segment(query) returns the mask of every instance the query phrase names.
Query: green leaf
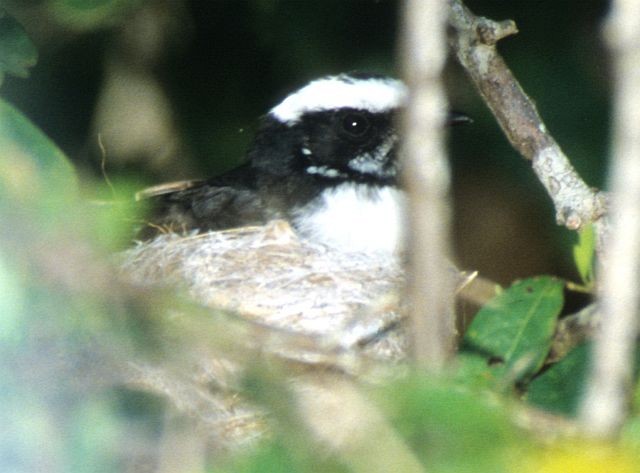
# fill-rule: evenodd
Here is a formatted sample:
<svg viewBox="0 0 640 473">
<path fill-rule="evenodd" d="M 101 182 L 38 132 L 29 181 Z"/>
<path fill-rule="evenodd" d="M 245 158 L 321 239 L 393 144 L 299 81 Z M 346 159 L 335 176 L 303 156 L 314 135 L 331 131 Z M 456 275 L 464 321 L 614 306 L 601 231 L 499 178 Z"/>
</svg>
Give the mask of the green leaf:
<svg viewBox="0 0 640 473">
<path fill-rule="evenodd" d="M 573 248 L 573 255 L 575 264 L 582 281 L 587 288 L 592 288 L 594 281 L 594 267 L 595 245 L 595 233 L 592 224 L 583 227 L 578 233 L 578 241 Z"/>
<path fill-rule="evenodd" d="M 505 366 L 505 373 L 515 381 L 525 379 L 535 373 L 542 365 L 549 351 L 558 316 L 563 305 L 563 282 L 551 277 L 538 277 L 516 282 L 508 289 L 496 296 L 479 311 L 465 335 L 463 346 L 472 351 L 503 362 Z"/>
<path fill-rule="evenodd" d="M 539 407 L 552 411 L 568 415 L 574 415 L 581 398 L 587 375 L 590 347 L 590 343 L 583 343 L 575 348 L 564 358 L 535 379 L 529 384 L 526 399 L 531 403 Z"/>
<path fill-rule="evenodd" d="M 62 151 L 24 115 L 0 97 L 0 198 L 34 202 L 40 201 L 45 197 L 50 201 L 68 200 L 69 197 L 76 195 L 77 187 L 76 175 L 72 165 Z"/>
<path fill-rule="evenodd" d="M 19 23 L 13 18 L 7 15 L 5 11 L 0 8 L 0 85 L 5 73 L 12 74 L 19 77 L 28 77 L 30 68 L 36 64 L 38 57 L 37 49 Z"/>
</svg>

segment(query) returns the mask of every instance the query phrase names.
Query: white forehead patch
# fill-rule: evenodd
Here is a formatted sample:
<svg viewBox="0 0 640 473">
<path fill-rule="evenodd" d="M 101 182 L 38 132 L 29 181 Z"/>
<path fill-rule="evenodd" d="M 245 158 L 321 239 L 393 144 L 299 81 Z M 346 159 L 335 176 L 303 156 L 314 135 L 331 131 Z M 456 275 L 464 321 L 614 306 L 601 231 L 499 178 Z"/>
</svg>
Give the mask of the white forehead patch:
<svg viewBox="0 0 640 473">
<path fill-rule="evenodd" d="M 328 110 L 342 108 L 353 108 L 367 110 L 374 113 L 387 111 L 402 105 L 406 99 L 407 93 L 406 86 L 400 81 L 388 78 L 374 78 L 360 79 L 345 75 L 338 75 L 316 80 L 290 95 L 282 102 L 271 110 L 270 114 L 283 122 L 292 124 L 298 121 L 302 115 L 308 112 Z"/>
</svg>

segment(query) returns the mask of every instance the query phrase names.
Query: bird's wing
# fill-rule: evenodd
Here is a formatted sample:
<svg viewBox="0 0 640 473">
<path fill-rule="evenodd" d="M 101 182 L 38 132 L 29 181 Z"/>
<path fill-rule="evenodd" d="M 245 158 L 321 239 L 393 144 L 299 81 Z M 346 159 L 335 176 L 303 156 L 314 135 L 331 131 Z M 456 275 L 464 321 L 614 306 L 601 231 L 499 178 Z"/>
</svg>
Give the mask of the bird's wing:
<svg viewBox="0 0 640 473">
<path fill-rule="evenodd" d="M 135 197 L 135 201 L 140 201 L 185 190 L 193 188 L 203 184 L 204 181 L 200 180 L 182 180 L 180 181 L 176 181 L 155 185 L 136 192 Z"/>
<path fill-rule="evenodd" d="M 196 229 L 200 231 L 215 230 L 265 223 L 268 218 L 266 207 L 257 190 L 252 168 L 247 164 L 220 176 L 204 181 L 181 181 L 163 184 L 145 189 L 137 194 L 135 198 L 146 200 L 152 207 L 151 214 L 147 222 L 147 228 L 143 229 L 140 236 L 145 239 L 159 232 L 185 232 Z"/>
</svg>

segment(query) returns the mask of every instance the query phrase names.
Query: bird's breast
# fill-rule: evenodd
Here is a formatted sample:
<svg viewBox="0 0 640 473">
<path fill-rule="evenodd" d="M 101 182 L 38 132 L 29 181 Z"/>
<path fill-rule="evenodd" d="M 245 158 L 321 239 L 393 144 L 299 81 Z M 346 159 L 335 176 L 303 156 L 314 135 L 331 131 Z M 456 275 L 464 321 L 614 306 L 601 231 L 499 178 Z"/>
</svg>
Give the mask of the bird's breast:
<svg viewBox="0 0 640 473">
<path fill-rule="evenodd" d="M 292 223 L 302 237 L 343 251 L 396 253 L 401 250 L 403 243 L 405 196 L 402 191 L 392 186 L 375 186 L 364 184 L 345 183 L 324 190 L 311 202 L 294 212 Z"/>
</svg>

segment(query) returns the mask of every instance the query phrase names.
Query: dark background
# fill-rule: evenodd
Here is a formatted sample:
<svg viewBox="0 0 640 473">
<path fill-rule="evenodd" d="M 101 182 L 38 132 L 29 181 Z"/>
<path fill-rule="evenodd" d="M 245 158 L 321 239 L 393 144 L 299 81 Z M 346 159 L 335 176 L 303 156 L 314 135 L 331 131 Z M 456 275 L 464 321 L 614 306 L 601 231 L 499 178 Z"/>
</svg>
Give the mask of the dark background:
<svg viewBox="0 0 640 473">
<path fill-rule="evenodd" d="M 67 153 L 87 177 L 101 178 L 98 135 L 104 131 L 104 113 L 116 114 L 111 120 L 124 125 L 114 138 L 105 133 L 106 166 L 111 178 L 135 179 L 140 186 L 184 178 L 199 178 L 220 172 L 240 161 L 256 126 L 257 119 L 291 90 L 316 77 L 355 69 L 397 75 L 397 45 L 399 2 L 327 0 L 317 1 L 200 1 L 56 0 L 44 1 L 6 0 L 2 6 L 19 19 L 38 47 L 41 58 L 29 79 L 7 78 L 0 93 L 30 117 Z M 472 115 L 474 124 L 450 130 L 450 152 L 454 174 L 454 226 L 457 260 L 462 267 L 476 270 L 502 283 L 533 274 L 549 273 L 575 279 L 570 248 L 576 235 L 555 225 L 551 203 L 525 160 L 513 151 L 460 68 L 452 62 L 445 73 L 452 107 Z M 500 42 L 500 50 L 527 92 L 533 97 L 550 130 L 586 181 L 593 186 L 602 186 L 606 178 L 606 160 L 608 145 L 609 90 L 608 63 L 601 27 L 607 11 L 605 1 L 557 0 L 526 1 L 470 0 L 466 4 L 476 13 L 498 20 L 510 18 L 517 22 L 520 34 Z M 110 102 L 105 91 L 112 82 L 127 88 L 127 73 L 154 83 L 162 100 L 153 100 L 148 110 L 136 103 L 142 94 L 132 93 L 125 102 Z M 131 133 L 155 123 L 157 114 L 168 118 L 160 132 L 148 132 L 145 146 L 129 146 Z M 102 113 L 95 113 L 103 98 Z"/>
</svg>

